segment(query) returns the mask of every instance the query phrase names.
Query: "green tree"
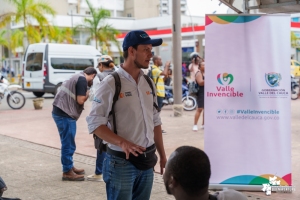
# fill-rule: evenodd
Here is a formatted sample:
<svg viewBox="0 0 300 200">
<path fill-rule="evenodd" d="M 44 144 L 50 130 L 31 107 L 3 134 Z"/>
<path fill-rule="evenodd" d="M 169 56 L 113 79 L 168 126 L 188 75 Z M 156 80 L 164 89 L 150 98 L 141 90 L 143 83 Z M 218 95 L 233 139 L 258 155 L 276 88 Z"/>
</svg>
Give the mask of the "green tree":
<svg viewBox="0 0 300 200">
<path fill-rule="evenodd" d="M 48 36 L 49 41 L 53 41 L 59 43 L 65 43 L 65 42 L 69 43 L 73 43 L 73 30 L 70 28 L 60 28 L 56 26 L 53 26 L 49 27 L 49 31 L 47 38 Z"/>
<path fill-rule="evenodd" d="M 0 46 L 3 46 L 8 47 L 8 43 L 6 37 L 5 38 L 6 30 L 2 30 L 1 32 L 0 30 Z"/>
<path fill-rule="evenodd" d="M 109 25 L 105 25 L 107 26 L 102 27 L 102 29 L 99 36 L 100 44 L 102 44 L 102 46 L 106 46 L 108 49 L 108 54 L 111 54 L 110 49 L 110 43 L 108 42 L 111 42 L 116 45 L 120 53 L 122 52 L 120 47 L 119 42 L 116 37 L 120 32 L 113 28 Z"/>
<path fill-rule="evenodd" d="M 22 47 L 23 45 L 24 31 L 22 31 L 18 29 L 17 30 L 13 30 L 11 33 L 10 38 L 9 46 L 8 48 L 14 53 L 16 53 L 16 49 L 19 47 Z"/>
<path fill-rule="evenodd" d="M 41 39 L 40 34 L 41 36 L 40 30 L 43 31 L 48 27 L 49 27 L 49 23 L 45 15 L 45 14 L 49 14 L 53 16 L 55 15 L 55 12 L 52 7 L 48 4 L 41 0 L 6 0 L 13 4 L 15 8 L 15 12 L 12 12 L 4 14 L 0 19 L 0 27 L 11 21 L 15 21 L 17 23 L 22 22 L 24 26 L 24 35 L 25 39 L 27 39 L 28 44 L 35 42 L 39 42 Z M 37 22 L 39 27 L 37 27 L 31 22 L 33 22 L 35 21 Z"/>
<path fill-rule="evenodd" d="M 89 44 L 91 40 L 95 40 L 96 44 L 96 48 L 98 49 L 98 45 L 105 44 L 109 47 L 109 41 L 111 41 L 117 45 L 120 51 L 120 49 L 119 44 L 116 38 L 116 35 L 120 33 L 110 25 L 104 23 L 105 19 L 109 18 L 110 16 L 110 11 L 101 8 L 99 9 L 95 9 L 89 1 L 90 0 L 86 0 L 86 2 L 89 8 L 91 15 L 90 19 L 89 17 L 84 19 L 84 24 L 76 27 L 76 31 L 79 28 L 87 29 L 90 33 L 90 37 L 85 41 Z"/>
<path fill-rule="evenodd" d="M 292 30 L 291 33 L 291 45 L 294 49 L 295 48 L 298 46 L 297 43 L 298 38 L 294 32 Z"/>
</svg>

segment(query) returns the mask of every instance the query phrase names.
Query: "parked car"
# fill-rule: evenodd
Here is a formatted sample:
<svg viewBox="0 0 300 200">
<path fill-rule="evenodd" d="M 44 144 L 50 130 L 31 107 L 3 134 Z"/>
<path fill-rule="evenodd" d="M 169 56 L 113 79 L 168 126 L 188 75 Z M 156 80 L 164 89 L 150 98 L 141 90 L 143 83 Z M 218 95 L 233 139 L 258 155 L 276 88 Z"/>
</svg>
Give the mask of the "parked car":
<svg viewBox="0 0 300 200">
<path fill-rule="evenodd" d="M 291 74 L 296 77 L 300 76 L 300 62 L 299 62 L 296 60 L 291 60 L 291 64 L 290 71 L 291 69 Z"/>
<path fill-rule="evenodd" d="M 79 72 L 83 71 L 86 67 L 92 66 L 97 67 L 97 58 L 102 55 L 95 47 L 87 45 L 61 44 L 45 43 L 38 43 L 29 45 L 25 53 L 23 64 L 23 72 L 22 77 L 23 81 L 22 86 L 23 90 L 31 92 L 37 97 L 42 97 L 45 93 L 49 93 L 56 94 L 63 81 L 67 80 L 72 75 Z"/>
</svg>

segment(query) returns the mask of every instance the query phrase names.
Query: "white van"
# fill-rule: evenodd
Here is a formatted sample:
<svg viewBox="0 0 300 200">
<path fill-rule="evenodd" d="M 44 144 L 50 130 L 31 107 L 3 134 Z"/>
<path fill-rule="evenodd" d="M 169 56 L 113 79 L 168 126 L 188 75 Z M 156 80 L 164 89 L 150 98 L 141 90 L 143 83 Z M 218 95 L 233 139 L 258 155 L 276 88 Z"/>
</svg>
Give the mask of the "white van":
<svg viewBox="0 0 300 200">
<path fill-rule="evenodd" d="M 102 55 L 95 47 L 87 45 L 61 44 L 45 43 L 30 44 L 27 49 L 24 57 L 23 66 L 23 72 L 22 76 L 23 82 L 22 86 L 23 90 L 32 92 L 36 97 L 40 97 L 47 93 L 51 93 L 55 95 L 62 82 L 68 79 L 72 75 L 79 72 L 83 71 L 86 67 L 92 66 L 97 67 L 97 58 Z"/>
</svg>

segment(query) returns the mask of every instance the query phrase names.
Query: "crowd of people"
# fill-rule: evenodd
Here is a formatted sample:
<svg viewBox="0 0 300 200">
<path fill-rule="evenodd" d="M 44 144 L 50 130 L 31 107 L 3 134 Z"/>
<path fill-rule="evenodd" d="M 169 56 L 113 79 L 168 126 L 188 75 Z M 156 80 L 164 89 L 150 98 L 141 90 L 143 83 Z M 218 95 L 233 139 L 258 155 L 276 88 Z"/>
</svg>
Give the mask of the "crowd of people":
<svg viewBox="0 0 300 200">
<path fill-rule="evenodd" d="M 4 65 L 2 68 L 1 66 L 1 71 L 0 72 L 4 78 L 6 78 L 10 76 L 11 77 L 15 77 L 15 71 L 13 67 L 12 68 L 9 66 L 5 67 Z"/>
<path fill-rule="evenodd" d="M 95 173 L 86 177 L 89 181 L 104 181 L 106 185 L 107 200 L 145 200 L 150 199 L 154 176 L 154 167 L 159 161 L 160 172 L 163 176 L 167 193 L 173 195 L 177 200 L 184 199 L 220 199 L 242 200 L 247 199 L 242 193 L 230 190 L 211 195 L 208 192 L 209 179 L 211 173 L 209 159 L 203 151 L 194 147 L 183 146 L 175 150 L 167 161 L 163 140 L 160 114 L 165 94 L 165 87 L 172 85 L 172 72 L 169 61 L 165 62 L 165 67 L 163 71 L 158 68 L 163 64 L 160 56 L 152 56 L 151 48 L 162 44 L 162 39 L 152 39 L 143 31 L 131 31 L 125 37 L 122 45 L 124 62 L 118 70 L 114 70 L 114 62 L 110 56 L 104 55 L 98 59 L 99 74 L 94 67 L 88 67 L 82 72 L 73 76 L 62 84 L 61 88 L 55 97 L 53 104 L 52 116 L 58 129 L 61 145 L 62 181 L 84 181 L 85 170 L 75 167 L 73 161 L 73 155 L 76 149 L 75 139 L 76 133 L 76 123 L 84 108 L 84 104 L 89 98 L 93 103 L 89 114 L 86 119 L 88 131 L 94 137 L 96 152 L 96 160 Z M 199 85 L 198 100 L 198 108 L 195 116 L 194 131 L 200 115 L 204 108 L 204 79 L 205 75 L 204 68 L 204 63 L 199 56 L 195 56 L 189 67 L 192 75 L 191 79 Z M 153 80 L 142 71 L 147 69 L 151 58 L 152 58 L 154 65 L 150 72 Z"/>
</svg>

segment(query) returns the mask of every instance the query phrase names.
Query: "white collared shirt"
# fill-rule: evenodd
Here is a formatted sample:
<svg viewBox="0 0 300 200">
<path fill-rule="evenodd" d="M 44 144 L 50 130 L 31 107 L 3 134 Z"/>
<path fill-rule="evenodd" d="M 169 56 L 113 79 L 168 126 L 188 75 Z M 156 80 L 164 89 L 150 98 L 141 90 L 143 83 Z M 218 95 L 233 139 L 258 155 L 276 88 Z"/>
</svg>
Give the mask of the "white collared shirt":
<svg viewBox="0 0 300 200">
<path fill-rule="evenodd" d="M 157 99 L 153 97 L 151 88 L 144 77 L 143 78 L 144 72 L 140 71 L 138 83 L 133 79 L 131 75 L 127 73 L 121 66 L 117 71 L 121 82 L 121 90 L 118 101 L 117 99 L 114 109 L 116 117 L 117 134 L 121 137 L 133 143 L 146 148 L 154 144 L 154 127 L 161 125 L 160 113 L 153 107 L 153 99 L 157 104 Z M 95 94 L 95 97 L 92 103 L 91 111 L 89 115 L 86 119 L 88 124 L 89 133 L 93 133 L 100 125 L 106 125 L 108 121 L 112 126 L 111 130 L 114 130 L 112 116 L 108 116 L 112 107 L 113 99 L 115 92 L 115 82 L 113 76 L 107 76 L 101 83 Z M 112 150 L 122 151 L 121 147 L 111 144 L 107 144 Z M 156 87 L 153 85 L 154 91 Z"/>
</svg>

